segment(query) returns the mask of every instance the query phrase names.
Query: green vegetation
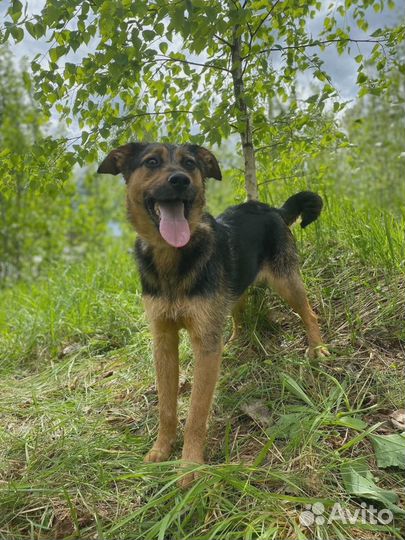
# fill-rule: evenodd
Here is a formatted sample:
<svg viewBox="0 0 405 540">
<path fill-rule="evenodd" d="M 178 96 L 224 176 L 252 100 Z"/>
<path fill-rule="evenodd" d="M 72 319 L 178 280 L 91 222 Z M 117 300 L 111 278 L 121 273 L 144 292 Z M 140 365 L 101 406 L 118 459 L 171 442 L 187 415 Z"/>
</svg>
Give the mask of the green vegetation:
<svg viewBox="0 0 405 540">
<path fill-rule="evenodd" d="M 2 293 L 2 315 L 6 328 L 1 341 L 2 376 L 1 381 L 1 508 L 0 531 L 4 538 L 66 538 L 70 537 L 127 538 L 330 538 L 400 537 L 401 513 L 395 514 L 395 522 L 388 525 L 343 525 L 338 521 L 306 530 L 297 520 L 305 505 L 321 501 L 328 510 L 337 501 L 354 513 L 361 501 L 386 506 L 379 490 L 386 490 L 396 508 L 403 477 L 399 467 L 377 468 L 371 433 L 384 436 L 394 432 L 387 415 L 401 406 L 404 330 L 401 318 L 405 307 L 404 277 L 386 265 L 390 259 L 384 248 L 389 242 L 374 237 L 381 227 L 365 228 L 365 214 L 356 222 L 344 219 L 345 212 L 333 213 L 335 205 L 324 213 L 319 229 L 298 236 L 305 279 L 334 356 L 324 365 L 312 366 L 304 358 L 304 332 L 289 309 L 270 293 L 253 295 L 246 319 L 246 340 L 226 351 L 211 424 L 207 455 L 210 466 L 201 467 L 201 480 L 185 494 L 176 485 L 178 464 L 144 465 L 141 460 L 156 432 L 156 395 L 151 357 L 150 335 L 142 310 L 138 282 L 126 241 L 112 240 L 103 251 L 92 251 L 73 264 L 60 260 L 34 282 L 20 282 Z M 343 469 L 360 465 L 373 474 L 373 493 L 356 496 L 344 482 Z M 181 351 L 182 384 L 180 418 L 185 419 L 192 363 L 189 345 L 185 339 Z M 242 413 L 246 405 L 259 400 L 268 412 L 266 426 Z M 363 243 L 355 247 L 352 237 L 363 236 Z M 396 253 L 396 269 L 402 259 Z M 395 228 L 390 233 L 395 244 Z"/>
<path fill-rule="evenodd" d="M 246 318 L 246 340 L 226 351 L 211 423 L 207 456 L 210 466 L 201 467 L 201 479 L 186 494 L 177 488 L 178 464 L 144 465 L 142 459 L 155 434 L 157 417 L 150 335 L 142 310 L 139 285 L 130 250 L 132 240 L 128 231 L 118 239 L 98 232 L 74 258 L 64 253 L 42 267 L 37 278 L 17 281 L 2 291 L 1 318 L 4 328 L 1 339 L 1 503 L 0 534 L 5 538 L 191 538 L 400 538 L 402 516 L 399 510 L 403 472 L 393 464 L 387 469 L 377 466 L 372 434 L 384 436 L 396 432 L 387 416 L 401 406 L 403 393 L 404 309 L 404 278 L 403 209 L 396 207 L 396 217 L 366 200 L 348 199 L 338 188 L 307 177 L 288 184 L 272 183 L 267 192 L 273 202 L 280 203 L 292 192 L 304 185 L 322 192 L 327 202 L 322 218 L 312 230 L 296 230 L 305 280 L 334 356 L 324 364 L 314 367 L 304 357 L 304 332 L 295 315 L 272 294 L 258 290 L 252 295 Z M 362 501 L 386 508 L 386 496 L 395 510 L 395 522 L 385 525 L 328 523 L 306 528 L 298 519 L 307 504 L 322 502 L 328 513 L 337 501 L 354 514 Z M 191 376 L 192 354 L 185 338 L 181 351 L 182 384 L 180 418 L 185 419 Z M 356 493 L 344 477 L 359 466 L 363 477 L 372 474 L 372 492 Z M 259 401 L 267 412 L 266 425 L 244 413 L 245 406 Z M 217 184 L 208 193 L 209 200 L 220 201 Z M 179 457 L 181 433 L 174 458 Z"/>
<path fill-rule="evenodd" d="M 345 105 L 324 62 L 324 51 L 331 50 L 354 60 L 359 95 L 380 96 L 391 88 L 389 72 L 393 65 L 398 69 L 397 51 L 405 36 L 405 26 L 401 24 L 370 29 L 370 13 L 396 9 L 394 0 L 348 0 L 337 5 L 316 0 L 275 0 L 271 2 L 260 0 L 188 0 L 171 2 L 166 0 L 84 1 L 71 0 L 61 5 L 58 0 L 48 0 L 28 11 L 21 0 L 13 0 L 6 11 L 5 21 L 0 25 L 0 42 L 30 40 L 49 43 L 44 54 L 37 54 L 31 60 L 32 79 L 25 76 L 24 85 L 48 114 L 53 107 L 69 127 L 77 124 L 73 135 L 46 140 L 47 153 L 59 154 L 52 172 L 54 178 L 64 182 L 64 170 L 73 164 L 96 160 L 98 149 L 106 153 L 112 141 L 117 146 L 132 139 L 192 142 L 197 144 L 220 145 L 234 134 L 241 142 L 240 152 L 244 159 L 244 184 L 249 198 L 257 198 L 258 188 L 257 169 L 266 164 L 267 156 L 258 150 L 281 144 L 285 152 L 312 155 L 331 144 L 330 123 L 321 114 L 328 106 L 337 114 Z M 311 95 L 303 98 L 299 82 L 302 74 L 316 82 Z M 32 168 L 32 181 L 42 183 L 41 170 Z M 43 163 L 43 169 L 49 171 L 49 164 Z"/>
<path fill-rule="evenodd" d="M 134 235 L 125 221 L 123 181 L 94 174 L 97 150 L 140 134 L 158 136 L 159 124 L 149 117 L 135 126 L 113 107 L 115 92 L 137 96 L 138 88 L 121 88 L 128 78 L 115 76 L 100 108 L 80 108 L 106 77 L 96 69 L 105 67 L 112 78 L 116 57 L 101 65 L 91 57 L 93 72 L 72 110 L 60 110 L 67 117 L 82 119 L 80 146 L 72 147 L 65 132 L 49 135 L 50 72 L 37 69 L 34 80 L 26 68 L 16 72 L 10 52 L 0 50 L 0 407 L 0 539 L 198 539 L 202 540 L 255 539 L 401 539 L 404 534 L 404 419 L 403 415 L 405 330 L 405 252 L 404 111 L 403 60 L 395 47 L 400 29 L 378 32 L 376 39 L 390 40 L 388 61 L 373 69 L 382 57 L 358 58 L 362 96 L 345 108 L 323 81 L 302 106 L 291 65 L 299 71 L 304 55 L 284 57 L 282 77 L 251 60 L 245 80 L 257 156 L 257 183 L 260 199 L 276 206 L 301 188 L 320 192 L 326 204 L 320 219 L 307 229 L 293 228 L 301 258 L 304 279 L 332 356 L 315 365 L 304 357 L 305 335 L 297 316 L 270 291 L 254 287 L 247 306 L 244 338 L 226 348 L 209 430 L 206 465 L 199 465 L 200 478 L 187 492 L 179 489 L 182 426 L 187 412 L 193 362 L 188 338 L 184 334 L 181 345 L 180 427 L 172 462 L 146 465 L 142 460 L 157 432 L 157 398 L 151 354 L 151 336 L 142 307 L 140 285 L 132 255 Z M 194 138 L 217 143 L 225 181 L 208 183 L 208 207 L 214 214 L 246 197 L 245 176 L 226 128 L 243 135 L 241 124 L 230 125 L 230 111 L 219 106 Z M 74 12 L 50 0 L 43 20 L 26 17 L 19 1 L 11 4 L 12 21 L 3 33 L 21 40 L 24 29 L 39 40 L 47 28 L 55 31 L 51 61 L 55 64 L 67 53 L 66 32 L 74 32 L 79 44 L 92 36 L 92 27 L 85 26 L 87 1 L 74 6 L 84 14 L 75 30 L 61 28 Z M 198 77 L 177 58 L 163 78 L 175 72 L 177 91 L 163 95 L 155 78 L 149 99 L 174 108 L 178 96 L 194 105 L 180 90 L 186 76 Z M 111 36 L 105 7 L 112 4 L 111 22 L 135 5 L 131 2 L 101 4 L 102 47 L 109 49 L 109 39 L 123 39 L 124 29 Z M 281 29 L 274 46 L 294 33 L 293 14 L 284 21 L 284 2 L 276 3 L 275 23 Z M 179 2 L 165 3 L 167 11 L 145 11 L 150 24 L 170 15 L 181 28 Z M 190 124 L 184 115 L 167 116 L 167 131 L 185 139 Z M 252 2 L 246 19 L 237 20 L 245 29 L 258 24 L 261 2 Z M 83 84 L 83 66 L 65 64 L 72 86 Z M 372 505 L 394 518 L 377 522 L 367 510 Z M 216 72 L 206 80 L 231 94 L 225 80 Z M 325 39 L 332 39 L 337 22 L 325 17 Z M 193 117 L 198 122 L 198 106 L 206 106 L 213 87 L 207 86 Z M 105 119 L 104 135 L 114 141 L 98 140 L 99 114 Z M 337 502 L 347 514 L 345 519 L 331 519 Z M 265 79 L 257 94 L 248 94 L 259 78 Z M 273 82 L 276 90 L 267 103 L 263 97 Z M 214 34 L 214 23 L 203 18 L 201 24 Z M 202 2 L 195 2 L 196 33 Z M 144 35 L 148 51 L 157 35 Z M 64 107 L 66 85 L 56 104 Z M 232 36 L 234 19 L 222 31 Z M 364 28 L 366 14 L 356 16 Z M 257 37 L 266 36 L 266 21 Z M 340 48 L 350 46 L 343 34 Z M 38 109 L 37 92 L 46 111 Z M 216 42 L 210 58 L 220 53 Z M 76 160 L 84 167 L 71 170 Z M 359 2 L 345 2 L 361 10 Z M 309 40 L 301 26 L 300 38 Z M 145 104 L 135 104 L 140 115 Z"/>
</svg>

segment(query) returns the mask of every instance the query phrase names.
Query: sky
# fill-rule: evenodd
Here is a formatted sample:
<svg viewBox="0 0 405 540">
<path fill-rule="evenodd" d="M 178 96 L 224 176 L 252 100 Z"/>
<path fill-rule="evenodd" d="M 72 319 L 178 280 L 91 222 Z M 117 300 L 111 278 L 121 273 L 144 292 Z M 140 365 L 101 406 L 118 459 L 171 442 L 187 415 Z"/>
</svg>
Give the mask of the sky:
<svg viewBox="0 0 405 540">
<path fill-rule="evenodd" d="M 359 54 L 367 55 L 373 44 L 353 44 L 352 56 L 345 54 L 339 56 L 334 46 L 327 47 L 325 51 L 318 54 L 324 62 L 324 68 L 330 75 L 334 84 L 343 100 L 353 100 L 357 93 L 356 81 L 357 75 L 357 65 L 353 57 Z M 348 23 L 353 27 L 352 36 L 358 39 L 367 38 L 377 28 L 397 24 L 399 16 L 405 17 L 405 5 L 399 0 L 397 8 L 393 11 L 387 9 L 380 13 L 376 13 L 372 8 L 368 10 L 368 19 L 370 26 L 367 34 L 356 28 L 354 24 L 350 24 L 350 17 Z M 50 45 L 44 39 L 38 42 L 26 33 L 23 41 L 17 44 L 11 44 L 11 49 L 18 60 L 24 58 L 31 59 L 38 53 L 44 56 L 46 62 L 46 53 Z M 329 0 L 324 0 L 324 7 L 314 19 L 308 21 L 308 30 L 315 38 L 323 26 L 323 20 L 330 2 Z M 303 99 L 313 93 L 311 87 L 313 80 L 310 71 L 300 76 L 299 80 Z M 81 56 L 94 49 L 95 40 L 89 46 L 69 55 L 67 60 L 71 62 L 78 62 Z M 39 13 L 44 4 L 44 0 L 28 0 L 27 5 L 28 13 Z M 10 0 L 0 0 L 0 22 L 4 16 L 10 4 Z M 336 7 L 343 2 L 335 0 Z M 277 68 L 277 57 L 274 62 Z M 181 43 L 179 43 L 179 49 L 181 49 Z"/>
<path fill-rule="evenodd" d="M 352 49 L 352 55 L 344 54 L 340 57 L 335 47 L 327 47 L 325 51 L 318 54 L 324 62 L 325 71 L 330 74 L 335 86 L 339 91 L 342 99 L 349 100 L 356 97 L 358 90 L 356 84 L 358 64 L 354 61 L 354 56 L 362 54 L 366 57 L 375 44 L 360 43 L 362 44 L 353 44 Z M 367 9 L 367 19 L 369 23 L 369 29 L 367 33 L 355 28 L 355 24 L 349 19 L 348 23 L 353 29 L 351 36 L 356 39 L 367 39 L 378 28 L 393 26 L 398 24 L 398 18 L 405 15 L 405 4 L 402 0 L 398 0 L 396 10 L 385 9 L 382 13 L 377 13 L 372 9 Z M 318 14 L 313 20 L 309 21 L 309 28 L 315 38 L 318 34 L 322 27 L 326 9 Z M 311 81 L 311 76 L 308 72 L 306 82 L 308 86 Z M 323 0 L 326 7 L 330 4 L 329 0 Z M 336 2 L 337 5 L 344 2 Z"/>
</svg>

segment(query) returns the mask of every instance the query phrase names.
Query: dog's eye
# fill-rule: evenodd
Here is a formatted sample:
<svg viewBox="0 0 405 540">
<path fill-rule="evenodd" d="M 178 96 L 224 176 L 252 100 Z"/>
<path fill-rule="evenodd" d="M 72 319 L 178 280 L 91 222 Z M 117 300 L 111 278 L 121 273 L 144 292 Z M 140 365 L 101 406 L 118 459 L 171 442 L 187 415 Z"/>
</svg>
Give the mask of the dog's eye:
<svg viewBox="0 0 405 540">
<path fill-rule="evenodd" d="M 158 159 L 154 157 L 150 157 L 145 160 L 144 163 L 147 167 L 154 168 L 158 166 L 159 165 L 159 161 Z"/>
<path fill-rule="evenodd" d="M 183 161 L 184 167 L 191 170 L 195 168 L 196 166 L 196 164 L 194 160 L 189 158 L 187 158 Z"/>
</svg>

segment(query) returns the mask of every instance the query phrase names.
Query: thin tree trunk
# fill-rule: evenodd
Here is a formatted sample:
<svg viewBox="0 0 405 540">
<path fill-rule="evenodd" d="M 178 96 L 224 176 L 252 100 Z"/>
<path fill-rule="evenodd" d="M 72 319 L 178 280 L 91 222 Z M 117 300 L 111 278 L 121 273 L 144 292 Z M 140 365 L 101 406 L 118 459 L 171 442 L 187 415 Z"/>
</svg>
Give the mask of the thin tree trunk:
<svg viewBox="0 0 405 540">
<path fill-rule="evenodd" d="M 239 112 L 239 118 L 243 123 L 243 128 L 239 131 L 241 140 L 244 159 L 245 179 L 245 186 L 247 194 L 249 200 L 258 200 L 258 193 L 256 173 L 256 164 L 252 133 L 252 120 L 244 96 L 244 86 L 242 65 L 241 56 L 241 38 L 238 34 L 239 27 L 236 26 L 233 33 L 232 54 L 232 69 L 233 87 L 236 106 Z"/>
<path fill-rule="evenodd" d="M 21 232 L 23 228 L 23 220 L 21 208 L 22 208 L 22 184 L 21 180 L 20 173 L 16 173 L 16 196 L 15 200 L 16 222 L 17 227 L 14 232 L 15 265 L 16 271 L 17 279 L 21 279 L 22 270 L 22 266 L 21 257 L 22 253 L 21 244 Z"/>
</svg>

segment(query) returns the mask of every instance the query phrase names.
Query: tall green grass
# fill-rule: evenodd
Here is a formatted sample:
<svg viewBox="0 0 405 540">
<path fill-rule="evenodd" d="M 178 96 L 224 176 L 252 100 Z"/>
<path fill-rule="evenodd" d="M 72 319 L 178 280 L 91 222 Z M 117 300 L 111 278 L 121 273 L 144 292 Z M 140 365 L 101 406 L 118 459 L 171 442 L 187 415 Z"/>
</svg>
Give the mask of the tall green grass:
<svg viewBox="0 0 405 540">
<path fill-rule="evenodd" d="M 1 316 L 2 324 L 2 345 L 0 355 L 3 365 L 13 368 L 38 356 L 57 356 L 63 344 L 68 345 L 71 341 L 83 344 L 90 344 L 111 348 L 127 345 L 134 333 L 144 330 L 141 301 L 138 278 L 135 268 L 133 255 L 129 253 L 129 246 L 117 239 L 100 252 L 92 251 L 72 264 L 62 259 L 53 264 L 35 281 L 21 282 L 3 292 Z"/>
</svg>

